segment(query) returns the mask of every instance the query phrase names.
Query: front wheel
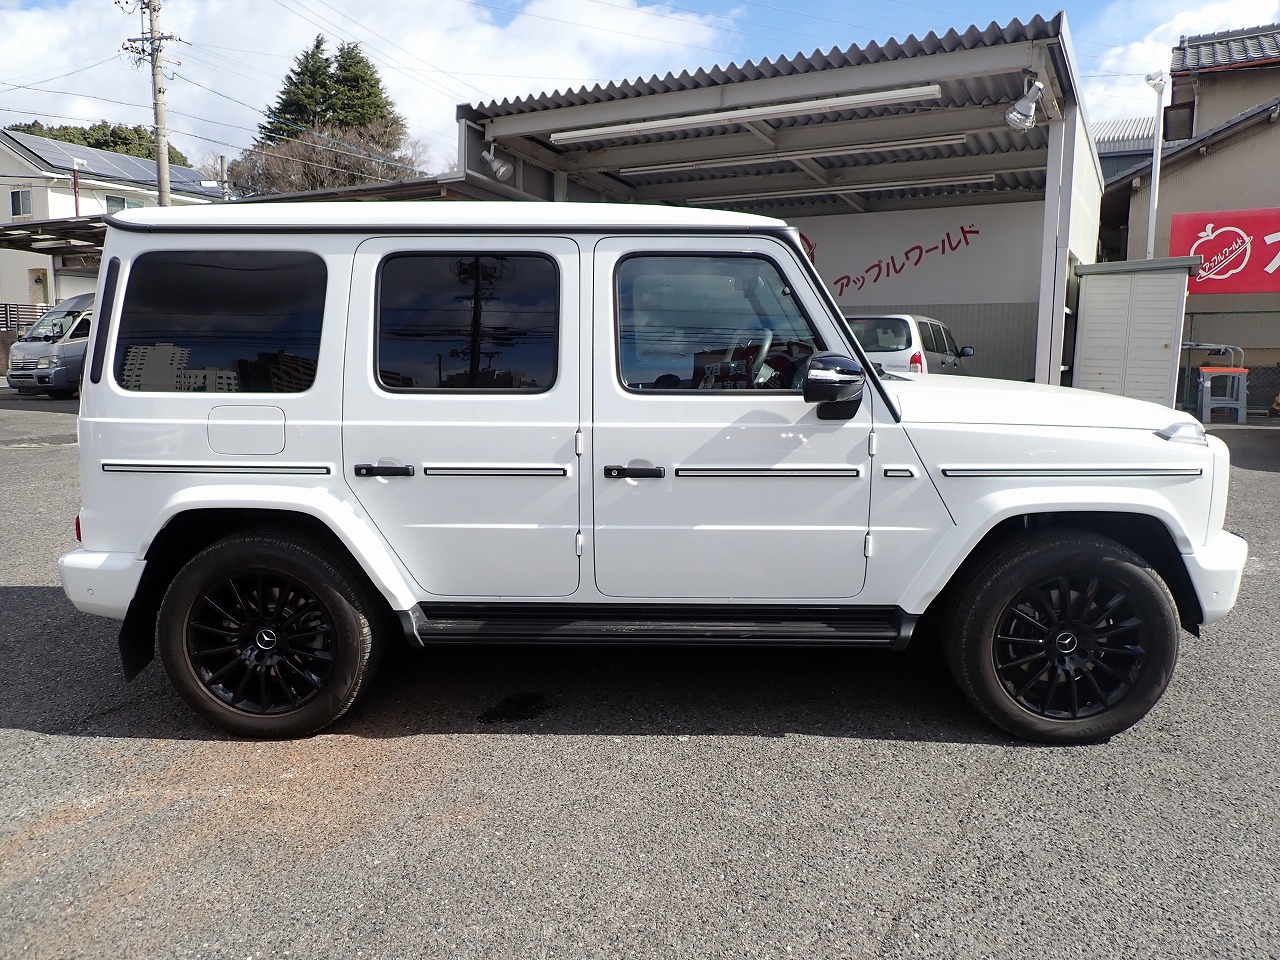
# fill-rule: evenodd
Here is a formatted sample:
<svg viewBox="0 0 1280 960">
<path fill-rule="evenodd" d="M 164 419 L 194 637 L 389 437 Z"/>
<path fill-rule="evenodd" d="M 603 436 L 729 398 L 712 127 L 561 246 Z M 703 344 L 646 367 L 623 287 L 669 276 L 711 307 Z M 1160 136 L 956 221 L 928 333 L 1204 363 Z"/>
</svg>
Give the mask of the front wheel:
<svg viewBox="0 0 1280 960">
<path fill-rule="evenodd" d="M 1099 742 L 1134 725 L 1158 701 L 1171 679 L 1179 647 L 1179 620 L 1174 600 L 1162 579 L 1141 557 L 1114 541 L 1088 533 L 1050 532 L 1021 538 L 999 550 L 970 574 L 953 599 L 948 654 L 952 671 L 963 693 L 991 722 L 1020 737 L 1041 742 L 1071 744 Z"/>
<path fill-rule="evenodd" d="M 157 642 L 163 666 L 175 690 L 201 717 L 230 732 L 248 737 L 293 737 L 311 734 L 337 719 L 350 707 L 369 675 L 374 642 L 371 605 L 356 580 L 314 544 L 267 532 L 231 536 L 202 550 L 178 572 L 163 598 L 157 622 Z"/>
</svg>

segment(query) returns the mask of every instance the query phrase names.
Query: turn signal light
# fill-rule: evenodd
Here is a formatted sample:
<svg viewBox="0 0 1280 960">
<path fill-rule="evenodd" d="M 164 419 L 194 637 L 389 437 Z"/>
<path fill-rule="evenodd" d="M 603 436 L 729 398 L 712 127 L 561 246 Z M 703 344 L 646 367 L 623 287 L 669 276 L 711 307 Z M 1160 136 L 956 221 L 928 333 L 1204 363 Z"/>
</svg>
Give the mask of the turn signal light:
<svg viewBox="0 0 1280 960">
<path fill-rule="evenodd" d="M 75 518 L 74 526 L 75 530 L 75 537 L 78 542 L 82 542 L 80 518 L 78 513 Z"/>
</svg>

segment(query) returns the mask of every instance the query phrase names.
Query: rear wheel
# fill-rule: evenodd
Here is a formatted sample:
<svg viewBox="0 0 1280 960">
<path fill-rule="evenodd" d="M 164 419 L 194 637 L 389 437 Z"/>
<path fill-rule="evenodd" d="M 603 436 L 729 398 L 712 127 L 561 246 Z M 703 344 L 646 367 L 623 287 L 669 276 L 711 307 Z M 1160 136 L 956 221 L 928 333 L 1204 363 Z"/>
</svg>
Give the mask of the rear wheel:
<svg viewBox="0 0 1280 960">
<path fill-rule="evenodd" d="M 1167 586 L 1145 561 L 1122 545 L 1103 537 L 1082 533 L 1054 532 L 1025 537 L 999 550 L 970 575 L 953 602 L 948 654 L 952 671 L 963 692 L 989 720 L 1017 736 L 1042 742 L 1086 743 L 1104 740 L 1139 721 L 1161 697 L 1171 678 L 1178 653 L 1180 627 L 1176 607 Z"/>
<path fill-rule="evenodd" d="M 201 551 L 178 572 L 165 594 L 157 622 L 157 644 L 167 675 L 180 696 L 206 720 L 232 733 L 253 737 L 293 737 L 314 733 L 346 713 L 370 675 L 374 643 L 372 606 L 356 580 L 314 544 L 267 532 L 231 536 Z"/>
</svg>

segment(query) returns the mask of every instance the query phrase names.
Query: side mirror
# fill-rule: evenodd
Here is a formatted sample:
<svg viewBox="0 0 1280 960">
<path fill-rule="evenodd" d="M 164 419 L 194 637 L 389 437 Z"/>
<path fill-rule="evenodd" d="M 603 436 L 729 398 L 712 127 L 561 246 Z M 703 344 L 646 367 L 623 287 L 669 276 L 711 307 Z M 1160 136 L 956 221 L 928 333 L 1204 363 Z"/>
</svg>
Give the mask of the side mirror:
<svg viewBox="0 0 1280 960">
<path fill-rule="evenodd" d="M 965 346 L 961 348 L 959 356 L 963 358 L 967 358 L 973 356 L 975 352 L 974 348 L 971 346 Z"/>
<path fill-rule="evenodd" d="M 803 381 L 803 395 L 806 402 L 819 404 L 818 419 L 849 419 L 856 413 L 862 399 L 866 378 L 864 370 L 855 359 L 835 353 L 821 353 L 812 357 L 805 371 Z"/>
</svg>

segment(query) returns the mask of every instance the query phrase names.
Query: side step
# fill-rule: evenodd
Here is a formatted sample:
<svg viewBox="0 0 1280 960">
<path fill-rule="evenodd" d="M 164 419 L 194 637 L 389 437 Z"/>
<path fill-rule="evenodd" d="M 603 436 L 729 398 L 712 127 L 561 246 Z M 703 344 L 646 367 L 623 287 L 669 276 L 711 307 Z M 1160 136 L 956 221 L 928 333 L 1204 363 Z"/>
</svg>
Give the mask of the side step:
<svg viewBox="0 0 1280 960">
<path fill-rule="evenodd" d="M 728 644 L 753 643 L 817 645 L 840 644 L 902 649 L 909 641 L 918 617 L 891 606 L 697 605 L 664 605 L 512 604 L 495 602 L 468 604 L 423 603 L 399 615 L 409 641 L 422 646 L 443 643 L 645 644 L 652 643 Z"/>
</svg>

